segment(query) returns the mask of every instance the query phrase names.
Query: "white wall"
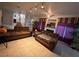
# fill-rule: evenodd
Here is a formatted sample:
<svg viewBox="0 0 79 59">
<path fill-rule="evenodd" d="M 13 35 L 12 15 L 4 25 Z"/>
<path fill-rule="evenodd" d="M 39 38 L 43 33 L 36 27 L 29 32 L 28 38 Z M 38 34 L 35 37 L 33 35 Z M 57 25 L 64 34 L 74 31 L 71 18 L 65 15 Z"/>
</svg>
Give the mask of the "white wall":
<svg viewBox="0 0 79 59">
<path fill-rule="evenodd" d="M 3 25 L 12 25 L 13 23 L 13 12 L 9 10 L 2 10 L 3 14 Z"/>
<path fill-rule="evenodd" d="M 25 26 L 25 14 L 20 14 L 21 23 L 24 28 Z"/>
<path fill-rule="evenodd" d="M 2 10 L 2 12 L 3 20 L 2 25 L 7 27 L 9 29 L 14 29 L 13 20 L 13 12 L 11 10 L 7 10 L 6 9 Z"/>
<path fill-rule="evenodd" d="M 25 14 L 16 12 L 17 13 L 13 13 L 13 19 L 16 19 L 16 25 L 18 21 L 19 22 L 20 22 L 22 26 L 23 27 L 27 26 L 25 25 L 25 21 L 26 19 Z M 16 18 L 15 16 L 16 14 Z"/>
<path fill-rule="evenodd" d="M 12 15 L 16 16 L 15 15 L 17 16 L 12 18 L 16 19 L 16 25 L 18 21 L 19 22 L 20 22 L 23 28 L 24 27 L 29 27 L 30 31 L 32 30 L 32 20 L 37 20 L 35 18 L 30 16 L 29 14 L 28 16 L 26 12 L 26 14 L 24 13 L 20 13 L 16 12 Z"/>
<path fill-rule="evenodd" d="M 32 29 L 32 18 L 26 16 L 25 24 L 27 28 L 28 26 L 31 32 Z"/>
</svg>

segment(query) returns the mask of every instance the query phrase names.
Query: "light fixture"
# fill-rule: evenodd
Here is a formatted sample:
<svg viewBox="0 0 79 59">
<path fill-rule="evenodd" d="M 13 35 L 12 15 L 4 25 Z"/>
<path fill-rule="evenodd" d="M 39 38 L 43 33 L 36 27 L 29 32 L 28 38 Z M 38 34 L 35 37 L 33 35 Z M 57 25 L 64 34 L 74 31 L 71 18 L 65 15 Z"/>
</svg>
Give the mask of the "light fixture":
<svg viewBox="0 0 79 59">
<path fill-rule="evenodd" d="M 30 12 L 34 11 L 34 10 L 37 11 L 39 8 L 40 10 L 44 9 L 44 2 L 41 3 L 39 4 L 35 4 L 34 7 L 30 8 Z M 40 7 L 40 8 L 39 7 Z"/>
<path fill-rule="evenodd" d="M 44 6 L 44 3 L 42 3 L 41 7 L 43 10 Z"/>
<path fill-rule="evenodd" d="M 41 6 L 41 8 L 44 8 L 44 6 Z"/>
</svg>

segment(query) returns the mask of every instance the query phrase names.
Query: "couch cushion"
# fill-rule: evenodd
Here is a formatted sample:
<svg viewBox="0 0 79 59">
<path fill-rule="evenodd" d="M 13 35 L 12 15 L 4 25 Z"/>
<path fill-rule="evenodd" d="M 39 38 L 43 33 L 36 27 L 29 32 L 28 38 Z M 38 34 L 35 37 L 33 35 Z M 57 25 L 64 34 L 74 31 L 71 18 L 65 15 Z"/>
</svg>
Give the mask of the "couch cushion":
<svg viewBox="0 0 79 59">
<path fill-rule="evenodd" d="M 4 37 L 9 36 L 10 37 L 11 36 L 15 36 L 22 35 L 26 34 L 26 35 L 31 33 L 26 31 L 21 31 L 19 32 L 11 32 L 1 33 L 0 37 L 1 36 L 6 36 Z"/>
<path fill-rule="evenodd" d="M 14 34 L 19 35 L 30 34 L 30 32 L 24 31 L 19 31 L 21 32 L 17 32 Z"/>
<path fill-rule="evenodd" d="M 45 34 L 42 34 L 38 35 L 38 36 L 44 39 L 48 40 L 53 39 L 51 37 Z"/>
<path fill-rule="evenodd" d="M 29 27 L 16 27 L 15 26 L 14 31 L 29 31 Z"/>
<path fill-rule="evenodd" d="M 48 43 L 52 42 L 56 42 L 57 40 L 57 39 L 52 37 L 45 34 L 41 34 L 36 37 L 38 37 L 42 39 L 44 41 Z"/>
</svg>

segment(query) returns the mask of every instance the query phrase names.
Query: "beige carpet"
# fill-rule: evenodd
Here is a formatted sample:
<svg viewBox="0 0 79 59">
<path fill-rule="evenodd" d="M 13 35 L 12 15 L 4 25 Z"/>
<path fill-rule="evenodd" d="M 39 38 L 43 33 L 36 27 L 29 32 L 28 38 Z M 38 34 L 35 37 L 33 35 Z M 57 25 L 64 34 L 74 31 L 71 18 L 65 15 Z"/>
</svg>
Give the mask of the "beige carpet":
<svg viewBox="0 0 79 59">
<path fill-rule="evenodd" d="M 4 44 L 0 44 L 0 56 L 4 56 L 8 57 L 6 56 L 13 57 L 15 56 L 16 57 L 20 56 L 18 57 L 24 57 L 22 56 L 28 57 L 26 56 L 30 57 L 28 56 L 33 57 L 37 57 L 35 56 L 40 57 L 51 57 L 49 56 L 54 57 L 59 56 L 54 53 L 50 51 L 38 42 L 36 41 L 34 37 L 28 37 L 30 38 L 26 38 L 13 41 L 9 42 L 8 43 L 8 48 L 6 48 L 2 45 Z"/>
</svg>

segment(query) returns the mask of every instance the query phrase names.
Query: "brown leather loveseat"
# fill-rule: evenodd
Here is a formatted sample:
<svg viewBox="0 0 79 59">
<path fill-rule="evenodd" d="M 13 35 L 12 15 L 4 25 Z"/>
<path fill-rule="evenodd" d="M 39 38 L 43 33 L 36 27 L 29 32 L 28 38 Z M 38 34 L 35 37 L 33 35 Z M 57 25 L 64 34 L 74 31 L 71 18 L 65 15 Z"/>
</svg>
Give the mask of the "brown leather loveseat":
<svg viewBox="0 0 79 59">
<path fill-rule="evenodd" d="M 8 31 L 4 33 L 0 33 L 0 40 L 4 40 L 4 42 L 11 41 L 22 38 L 31 36 L 31 32 L 30 32 L 28 27 L 15 27 L 14 30 L 6 30 Z"/>
<path fill-rule="evenodd" d="M 58 40 L 57 39 L 57 35 L 52 33 L 52 34 L 49 32 L 46 31 L 38 35 L 35 35 L 35 39 L 47 48 L 52 51 L 53 51 L 56 45 Z"/>
</svg>

